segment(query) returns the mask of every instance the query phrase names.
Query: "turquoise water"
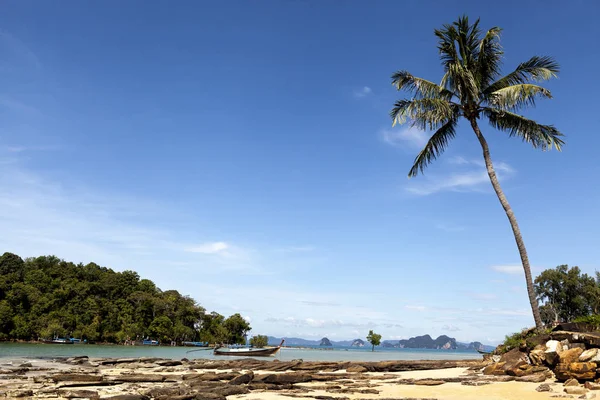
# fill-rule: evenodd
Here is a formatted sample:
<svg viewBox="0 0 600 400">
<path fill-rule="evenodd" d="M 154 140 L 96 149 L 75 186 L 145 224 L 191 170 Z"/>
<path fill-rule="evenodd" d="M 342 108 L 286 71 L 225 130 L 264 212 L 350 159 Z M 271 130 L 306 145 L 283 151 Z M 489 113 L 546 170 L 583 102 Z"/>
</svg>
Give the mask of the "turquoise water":
<svg viewBox="0 0 600 400">
<path fill-rule="evenodd" d="M 90 357 L 124 358 L 135 357 L 157 357 L 173 359 L 179 359 L 183 358 L 194 359 L 200 358 L 207 359 L 234 359 L 238 357 L 222 356 L 214 356 L 211 350 L 187 352 L 195 348 L 185 347 L 155 346 L 90 345 L 92 344 L 72 345 L 16 343 L 0 343 L 0 358 L 7 359 L 68 357 L 86 355 Z M 284 348 L 275 356 L 261 359 L 278 359 L 282 361 L 301 359 L 308 361 L 372 361 L 395 360 L 442 360 L 465 359 L 480 359 L 481 355 L 473 351 L 459 350 L 398 349 L 379 349 L 372 353 L 370 349 L 344 348 L 337 348 L 332 350 L 312 349 Z"/>
</svg>

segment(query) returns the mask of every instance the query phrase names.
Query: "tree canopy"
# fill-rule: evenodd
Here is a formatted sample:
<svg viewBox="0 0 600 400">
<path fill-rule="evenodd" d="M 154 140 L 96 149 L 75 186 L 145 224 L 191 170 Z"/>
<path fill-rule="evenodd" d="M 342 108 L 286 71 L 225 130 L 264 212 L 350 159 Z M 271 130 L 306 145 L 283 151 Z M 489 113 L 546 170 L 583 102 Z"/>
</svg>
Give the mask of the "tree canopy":
<svg viewBox="0 0 600 400">
<path fill-rule="evenodd" d="M 250 345 L 257 348 L 262 348 L 267 346 L 268 344 L 268 337 L 265 335 L 255 335 L 257 336 L 253 336 L 250 340 Z"/>
<path fill-rule="evenodd" d="M 0 258 L 0 340 L 27 340 L 57 336 L 82 338 L 90 341 L 118 343 L 128 339 L 133 340 L 150 337 L 163 342 L 201 340 L 211 342 L 243 343 L 243 337 L 251 327 L 238 313 L 226 318 L 217 313 L 209 313 L 193 299 L 174 290 L 162 291 L 149 279 L 141 279 L 135 271 L 117 272 L 93 263 L 83 265 L 64 261 L 54 256 L 46 256 L 24 259 L 12 253 L 4 253 Z"/>
<path fill-rule="evenodd" d="M 374 347 L 380 345 L 382 336 L 379 334 L 374 333 L 373 330 L 369 330 L 369 332 L 366 339 L 367 339 L 368 342 L 372 344 L 372 351 L 374 351 Z"/>
<path fill-rule="evenodd" d="M 541 304 L 540 308 L 542 320 L 547 324 L 558 322 L 572 321 L 577 318 L 600 313 L 600 276 L 597 272 L 595 278 L 584 273 L 576 266 L 571 268 L 567 265 L 560 265 L 553 269 L 548 269 L 542 272 L 535 280 L 535 292 Z"/>
</svg>

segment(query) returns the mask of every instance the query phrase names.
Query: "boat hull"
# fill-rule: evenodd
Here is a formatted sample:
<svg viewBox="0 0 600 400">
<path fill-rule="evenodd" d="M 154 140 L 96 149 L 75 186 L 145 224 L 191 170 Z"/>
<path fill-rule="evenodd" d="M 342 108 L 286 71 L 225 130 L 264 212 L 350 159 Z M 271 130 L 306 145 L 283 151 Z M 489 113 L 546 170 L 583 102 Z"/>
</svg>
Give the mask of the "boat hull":
<svg viewBox="0 0 600 400">
<path fill-rule="evenodd" d="M 215 355 L 223 356 L 254 357 L 266 357 L 271 356 L 277 353 L 281 349 L 278 347 L 274 348 L 264 349 L 248 349 L 247 351 L 243 350 L 239 351 L 234 351 L 217 349 L 213 350 Z"/>
</svg>

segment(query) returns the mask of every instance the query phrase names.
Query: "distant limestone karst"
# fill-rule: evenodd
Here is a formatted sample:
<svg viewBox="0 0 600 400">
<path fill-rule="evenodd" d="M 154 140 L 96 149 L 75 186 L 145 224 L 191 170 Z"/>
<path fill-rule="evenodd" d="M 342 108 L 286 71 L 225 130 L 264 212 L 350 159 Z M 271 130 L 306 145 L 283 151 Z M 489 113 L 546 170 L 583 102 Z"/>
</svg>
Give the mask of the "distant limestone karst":
<svg viewBox="0 0 600 400">
<path fill-rule="evenodd" d="M 356 339 L 352 342 L 351 347 L 363 347 L 365 346 L 365 342 L 363 340 L 359 339 Z"/>
<path fill-rule="evenodd" d="M 427 335 L 413 337 L 409 339 L 405 339 L 396 341 L 383 341 L 383 347 L 406 348 L 435 349 L 457 349 L 458 347 L 456 340 L 445 335 L 440 336 L 434 340 L 430 335 L 426 334 Z"/>
<path fill-rule="evenodd" d="M 329 339 L 325 337 L 323 338 L 322 338 L 320 343 L 319 346 L 326 346 L 330 347 L 333 346 Z"/>
</svg>

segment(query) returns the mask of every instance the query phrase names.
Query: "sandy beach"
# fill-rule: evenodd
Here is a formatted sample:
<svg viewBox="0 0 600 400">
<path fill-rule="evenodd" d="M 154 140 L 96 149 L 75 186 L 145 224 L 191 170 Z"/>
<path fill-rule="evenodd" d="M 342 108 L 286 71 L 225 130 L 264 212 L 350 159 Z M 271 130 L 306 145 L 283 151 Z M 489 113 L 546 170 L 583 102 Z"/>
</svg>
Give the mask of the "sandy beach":
<svg viewBox="0 0 600 400">
<path fill-rule="evenodd" d="M 564 395 L 562 385 L 551 380 L 546 381 L 548 391 L 540 392 L 536 390 L 543 382 L 528 382 L 509 376 L 485 376 L 480 373 L 485 363 L 477 360 L 439 361 L 390 361 L 373 363 L 335 362 L 304 362 L 300 360 L 289 362 L 268 361 L 248 359 L 215 361 L 211 360 L 175 360 L 148 358 L 128 359 L 91 359 L 79 357 L 59 360 L 18 360 L 0 365 L 0 395 L 8 398 L 109 399 L 120 400 L 165 399 L 212 399 L 287 400 L 300 398 L 325 400 L 346 399 L 435 399 L 443 400 L 478 399 L 502 400 L 507 399 L 549 399 L 559 394 Z M 593 398 L 590 391 L 585 398 Z"/>
</svg>

